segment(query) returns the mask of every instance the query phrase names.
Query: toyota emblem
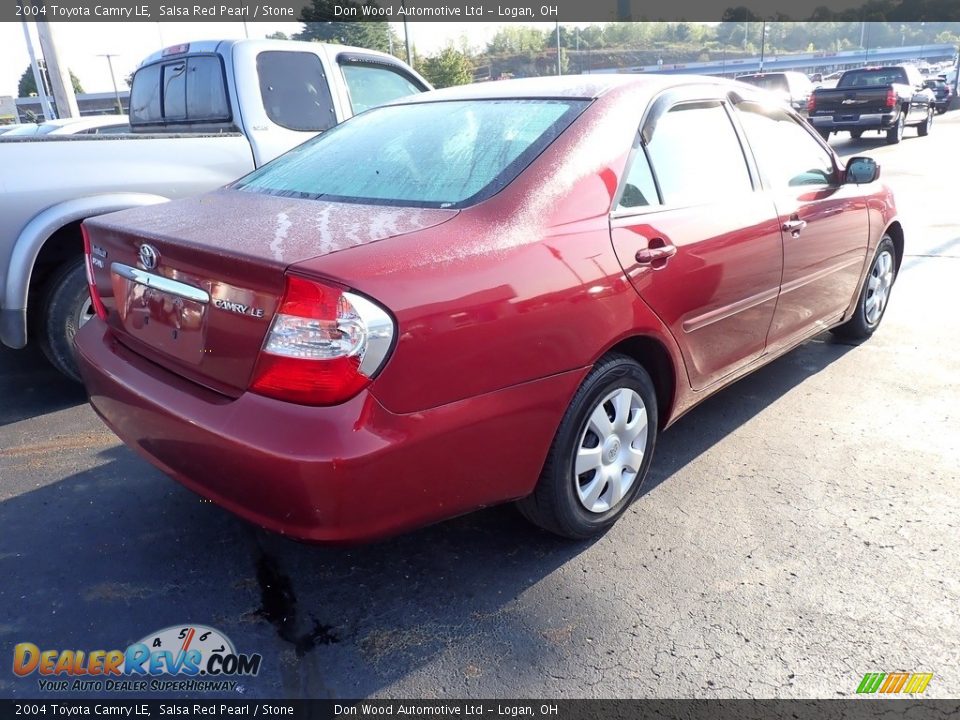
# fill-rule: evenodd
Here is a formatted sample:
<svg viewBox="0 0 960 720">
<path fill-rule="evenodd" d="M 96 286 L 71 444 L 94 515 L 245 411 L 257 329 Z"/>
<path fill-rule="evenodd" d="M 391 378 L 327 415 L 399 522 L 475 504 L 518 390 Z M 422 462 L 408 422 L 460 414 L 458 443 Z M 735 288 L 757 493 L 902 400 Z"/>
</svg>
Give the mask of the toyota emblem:
<svg viewBox="0 0 960 720">
<path fill-rule="evenodd" d="M 157 266 L 159 259 L 159 252 L 152 246 L 148 244 L 142 244 L 139 249 L 139 260 L 143 267 L 148 270 L 152 270 Z"/>
</svg>

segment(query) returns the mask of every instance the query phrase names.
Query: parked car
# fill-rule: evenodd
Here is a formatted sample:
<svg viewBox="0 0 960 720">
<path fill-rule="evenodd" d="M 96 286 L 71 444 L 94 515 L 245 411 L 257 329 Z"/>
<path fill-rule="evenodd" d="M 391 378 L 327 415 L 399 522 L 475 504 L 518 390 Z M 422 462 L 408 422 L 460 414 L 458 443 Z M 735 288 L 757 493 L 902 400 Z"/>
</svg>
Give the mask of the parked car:
<svg viewBox="0 0 960 720">
<path fill-rule="evenodd" d="M 800 116 L 747 85 L 718 79 L 664 75 L 595 76 L 511 80 L 453 88 L 410 98 L 359 115 L 217 192 L 86 220 L 84 226 L 95 316 L 76 335 L 81 368 L 93 408 L 126 443 L 186 486 L 255 523 L 296 538 L 318 541 L 368 540 L 513 499 L 533 522 L 565 537 L 584 538 L 606 530 L 640 493 L 660 431 L 709 395 L 829 327 L 846 338 L 868 338 L 880 324 L 903 253 L 904 237 L 891 192 L 876 181 L 879 167 L 869 157 L 841 161 Z"/>
<path fill-rule="evenodd" d="M 929 79 L 923 82 L 925 87 L 935 94 L 935 105 L 937 113 L 942 114 L 948 110 L 950 101 L 953 95 L 952 88 L 948 85 L 944 79 L 939 78 L 937 79 Z"/>
<path fill-rule="evenodd" d="M 130 135 L 76 134 L 65 138 L 55 129 L 42 139 L 11 137 L 17 130 L 0 137 L 0 168 L 4 190 L 0 197 L 0 342 L 14 349 L 36 341 L 57 369 L 79 381 L 72 345 L 73 334 L 94 312 L 86 289 L 80 221 L 93 215 L 185 197 L 222 186 L 358 112 L 399 97 L 429 89 L 429 84 L 403 62 L 383 53 L 337 45 L 273 40 L 227 40 L 181 44 L 153 54 L 141 62 L 131 85 Z"/>
<path fill-rule="evenodd" d="M 68 118 L 51 120 L 39 124 L 35 123 L 22 124 L 4 135 L 4 139 L 19 137 L 30 137 L 34 138 L 77 135 L 98 135 L 131 133 L 129 118 L 125 115 L 100 115 L 77 118 Z"/>
<path fill-rule="evenodd" d="M 849 131 L 853 138 L 860 138 L 865 131 L 878 131 L 886 134 L 887 143 L 900 143 L 906 126 L 916 127 L 920 136 L 926 136 L 931 129 L 935 112 L 935 98 L 932 92 L 924 87 L 924 80 L 916 68 L 909 65 L 896 66 L 864 68 L 846 71 L 833 89 L 818 88 L 810 96 L 808 107 L 809 120 L 825 140 L 834 132 Z"/>
<path fill-rule="evenodd" d="M 754 74 L 738 76 L 737 80 L 765 89 L 774 93 L 797 112 L 806 112 L 808 100 L 813 90 L 813 83 L 805 74 L 798 72 L 775 72 Z"/>
</svg>

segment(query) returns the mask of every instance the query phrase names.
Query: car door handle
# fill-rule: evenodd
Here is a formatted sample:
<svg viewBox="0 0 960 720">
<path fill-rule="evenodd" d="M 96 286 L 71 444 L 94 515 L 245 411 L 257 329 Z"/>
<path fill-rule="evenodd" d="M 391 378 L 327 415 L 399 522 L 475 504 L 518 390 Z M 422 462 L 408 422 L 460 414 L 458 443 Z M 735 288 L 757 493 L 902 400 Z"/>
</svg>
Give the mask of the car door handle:
<svg viewBox="0 0 960 720">
<path fill-rule="evenodd" d="M 656 247 L 650 247 L 643 249 L 637 251 L 635 257 L 636 262 L 643 265 L 648 265 L 660 261 L 665 261 L 672 257 L 676 254 L 677 250 L 675 246 L 668 244 L 664 244 Z"/>
<path fill-rule="evenodd" d="M 801 231 L 807 226 L 807 222 L 798 218 L 793 218 L 783 223 L 782 228 L 783 232 L 790 232 L 793 237 L 799 237 Z"/>
</svg>

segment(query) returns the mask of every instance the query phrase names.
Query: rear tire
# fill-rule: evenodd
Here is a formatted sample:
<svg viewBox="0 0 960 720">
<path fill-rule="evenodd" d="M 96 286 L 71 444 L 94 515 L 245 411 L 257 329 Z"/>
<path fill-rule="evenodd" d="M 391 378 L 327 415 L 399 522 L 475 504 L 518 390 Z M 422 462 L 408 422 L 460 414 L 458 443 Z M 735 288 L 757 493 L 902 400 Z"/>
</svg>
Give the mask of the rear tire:
<svg viewBox="0 0 960 720">
<path fill-rule="evenodd" d="M 46 285 L 40 308 L 38 340 L 42 351 L 54 367 L 70 379 L 81 383 L 81 379 L 74 351 L 73 341 L 77 331 L 93 314 L 83 257 L 67 263 L 56 272 Z"/>
<path fill-rule="evenodd" d="M 824 130 L 817 130 L 818 134 L 824 139 L 822 140 L 829 142 L 830 135 L 830 131 Z"/>
<path fill-rule="evenodd" d="M 901 142 L 903 136 L 904 126 L 904 113 L 901 111 L 896 124 L 894 126 L 887 130 L 886 139 L 888 144 L 897 144 Z"/>
<path fill-rule="evenodd" d="M 656 394 L 653 383 L 644 368 L 631 358 L 620 354 L 609 354 L 600 360 L 587 376 L 574 396 L 559 426 L 534 492 L 528 497 L 517 502 L 518 509 L 531 522 L 548 531 L 566 538 L 582 540 L 601 534 L 614 524 L 637 496 L 650 465 L 658 431 L 658 414 Z"/>
<path fill-rule="evenodd" d="M 880 241 L 873 261 L 857 302 L 854 314 L 848 321 L 830 330 L 837 337 L 850 340 L 861 341 L 870 337 L 880 325 L 889 301 L 889 295 L 897 276 L 896 253 L 893 242 L 889 235 L 885 235 Z"/>
<path fill-rule="evenodd" d="M 934 120 L 934 110 L 932 106 L 928 108 L 927 116 L 924 122 L 918 125 L 918 136 L 924 137 L 928 135 Z"/>
<path fill-rule="evenodd" d="M 863 134 L 863 130 L 852 130 L 851 132 L 850 130 L 851 138 L 855 139 L 859 139 L 861 138 Z"/>
</svg>

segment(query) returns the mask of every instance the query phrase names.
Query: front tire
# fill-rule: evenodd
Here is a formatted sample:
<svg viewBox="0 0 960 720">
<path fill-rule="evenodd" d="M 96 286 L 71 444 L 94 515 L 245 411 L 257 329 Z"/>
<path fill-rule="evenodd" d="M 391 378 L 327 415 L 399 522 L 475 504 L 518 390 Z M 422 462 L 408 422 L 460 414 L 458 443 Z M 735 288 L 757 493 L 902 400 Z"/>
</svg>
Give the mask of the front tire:
<svg viewBox="0 0 960 720">
<path fill-rule="evenodd" d="M 867 340 L 879 326 L 888 304 L 889 296 L 897 274 L 895 246 L 889 235 L 885 235 L 880 242 L 868 275 L 859 296 L 854 314 L 848 321 L 832 329 L 833 333 L 840 338 L 858 341 Z"/>
<path fill-rule="evenodd" d="M 928 108 L 927 116 L 924 122 L 918 125 L 918 136 L 924 137 L 928 135 L 934 120 L 934 110 L 932 106 Z"/>
<path fill-rule="evenodd" d="M 69 378 L 79 383 L 81 379 L 73 347 L 73 341 L 77 331 L 94 313 L 88 289 L 84 259 L 80 259 L 66 264 L 55 273 L 46 286 L 40 308 L 38 340 L 42 351 L 54 367 Z"/>
<path fill-rule="evenodd" d="M 536 487 L 531 495 L 517 503 L 520 512 L 529 520 L 543 529 L 563 537 L 581 540 L 599 535 L 613 525 L 637 496 L 649 468 L 658 432 L 658 414 L 656 394 L 652 381 L 643 367 L 631 358 L 621 354 L 610 354 L 600 360 L 577 390 L 559 426 Z"/>
</svg>

